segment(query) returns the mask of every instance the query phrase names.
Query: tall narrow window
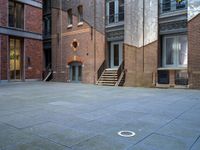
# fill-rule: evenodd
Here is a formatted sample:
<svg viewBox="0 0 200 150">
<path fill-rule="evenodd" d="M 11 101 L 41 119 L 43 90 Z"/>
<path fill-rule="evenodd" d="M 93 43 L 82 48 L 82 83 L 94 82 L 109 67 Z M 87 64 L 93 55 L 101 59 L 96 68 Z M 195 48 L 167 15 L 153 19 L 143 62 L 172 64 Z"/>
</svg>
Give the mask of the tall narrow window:
<svg viewBox="0 0 200 150">
<path fill-rule="evenodd" d="M 21 28 L 23 29 L 24 27 L 24 8 L 23 4 L 15 2 L 11 0 L 9 2 L 9 25 L 10 27 Z"/>
<path fill-rule="evenodd" d="M 110 2 L 109 5 L 109 23 L 114 23 L 115 21 L 115 2 L 113 1 L 114 2 Z"/>
<path fill-rule="evenodd" d="M 83 6 L 78 6 L 78 22 L 83 22 Z"/>
<path fill-rule="evenodd" d="M 119 0 L 119 17 L 118 15 L 119 19 L 118 17 L 119 21 L 124 21 L 124 0 Z"/>
<path fill-rule="evenodd" d="M 68 25 L 72 25 L 73 24 L 73 20 L 72 9 L 70 9 L 67 11 L 68 15 Z"/>
<path fill-rule="evenodd" d="M 163 0 L 162 6 L 163 10 L 163 12 L 170 11 L 171 9 L 171 0 Z"/>
</svg>

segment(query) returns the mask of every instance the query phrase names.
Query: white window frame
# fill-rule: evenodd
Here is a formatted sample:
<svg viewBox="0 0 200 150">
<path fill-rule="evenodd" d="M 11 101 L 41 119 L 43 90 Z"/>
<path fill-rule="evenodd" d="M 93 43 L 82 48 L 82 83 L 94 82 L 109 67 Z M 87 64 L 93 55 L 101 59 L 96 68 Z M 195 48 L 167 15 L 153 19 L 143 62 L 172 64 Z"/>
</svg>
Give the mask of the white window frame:
<svg viewBox="0 0 200 150">
<path fill-rule="evenodd" d="M 187 61 L 187 65 L 180 65 L 179 62 L 179 57 L 180 45 L 178 43 L 178 38 L 182 36 L 188 37 L 186 36 L 188 35 L 182 34 L 181 35 L 165 36 L 163 38 L 163 43 L 162 50 L 163 48 L 162 59 L 162 66 L 165 68 L 186 68 L 188 67 L 188 63 Z M 174 38 L 175 40 L 175 48 L 173 60 L 174 64 L 170 65 L 167 65 L 166 62 L 166 52 L 167 54 L 166 48 L 167 44 L 166 46 L 166 40 L 169 38 Z M 188 56 L 188 48 L 187 49 L 187 58 Z M 188 43 L 187 42 L 187 47 L 188 47 Z"/>
</svg>

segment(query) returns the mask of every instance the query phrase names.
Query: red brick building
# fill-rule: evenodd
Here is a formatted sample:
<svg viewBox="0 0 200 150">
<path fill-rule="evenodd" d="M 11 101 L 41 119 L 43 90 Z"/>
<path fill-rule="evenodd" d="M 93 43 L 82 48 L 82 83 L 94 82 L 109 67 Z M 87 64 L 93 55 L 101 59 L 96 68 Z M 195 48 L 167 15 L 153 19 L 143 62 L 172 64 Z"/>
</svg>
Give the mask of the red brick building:
<svg viewBox="0 0 200 150">
<path fill-rule="evenodd" d="M 42 79 L 43 60 L 42 62 L 43 56 L 42 51 L 43 47 L 42 42 L 42 0 L 0 0 L 0 82 L 7 81 L 15 81 L 38 80 Z"/>
<path fill-rule="evenodd" d="M 79 0 L 67 1 L 55 0 L 52 9 L 52 59 L 53 79 L 56 81 L 92 83 L 96 83 L 100 85 L 116 85 L 151 87 L 200 88 L 200 68 L 199 62 L 200 58 L 199 54 L 200 48 L 199 44 L 200 8 L 200 2 L 197 0 L 183 0 L 179 1 L 173 0 L 143 0 L 139 1 L 129 0 Z"/>
<path fill-rule="evenodd" d="M 52 59 L 53 79 L 54 81 L 75 82 L 92 83 L 96 83 L 97 79 L 97 71 L 100 66 L 104 60 L 105 56 L 105 45 L 104 22 L 104 2 L 99 0 L 98 2 L 91 0 L 82 0 L 64 1 L 56 0 L 52 2 Z"/>
</svg>

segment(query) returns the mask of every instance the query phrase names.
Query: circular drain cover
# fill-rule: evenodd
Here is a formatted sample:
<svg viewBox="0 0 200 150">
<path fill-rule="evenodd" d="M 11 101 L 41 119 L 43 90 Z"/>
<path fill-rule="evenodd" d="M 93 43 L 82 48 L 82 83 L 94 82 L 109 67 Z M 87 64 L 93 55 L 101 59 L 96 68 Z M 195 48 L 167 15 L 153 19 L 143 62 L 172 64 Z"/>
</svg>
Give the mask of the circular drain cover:
<svg viewBox="0 0 200 150">
<path fill-rule="evenodd" d="M 134 132 L 130 131 L 119 131 L 118 134 L 119 136 L 126 137 L 132 137 L 136 135 Z"/>
</svg>

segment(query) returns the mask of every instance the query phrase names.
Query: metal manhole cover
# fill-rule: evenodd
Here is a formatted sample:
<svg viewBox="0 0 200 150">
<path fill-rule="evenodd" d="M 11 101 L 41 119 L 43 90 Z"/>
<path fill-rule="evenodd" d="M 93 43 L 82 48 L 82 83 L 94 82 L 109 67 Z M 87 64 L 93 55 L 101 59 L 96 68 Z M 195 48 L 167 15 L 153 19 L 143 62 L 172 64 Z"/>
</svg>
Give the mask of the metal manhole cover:
<svg viewBox="0 0 200 150">
<path fill-rule="evenodd" d="M 136 135 L 134 132 L 130 131 L 119 131 L 118 134 L 119 136 L 126 137 L 132 137 Z"/>
</svg>

